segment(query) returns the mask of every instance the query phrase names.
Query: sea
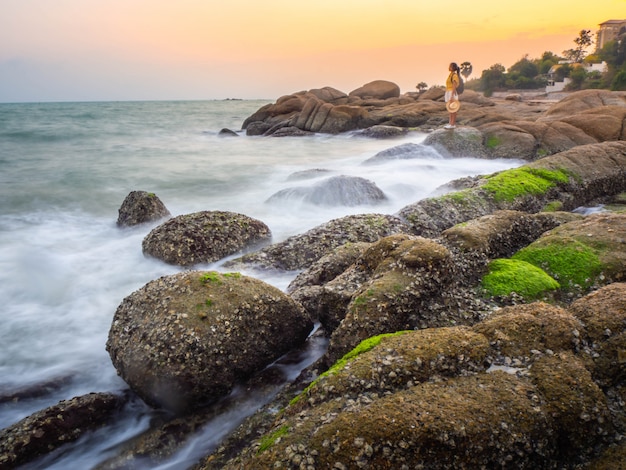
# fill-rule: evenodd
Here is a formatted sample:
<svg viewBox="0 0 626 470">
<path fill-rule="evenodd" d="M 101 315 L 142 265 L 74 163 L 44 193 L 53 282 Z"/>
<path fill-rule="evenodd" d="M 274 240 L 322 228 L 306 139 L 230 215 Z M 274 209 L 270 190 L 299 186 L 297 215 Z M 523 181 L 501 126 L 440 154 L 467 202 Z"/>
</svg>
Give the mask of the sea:
<svg viewBox="0 0 626 470">
<path fill-rule="evenodd" d="M 407 205 L 440 193 L 443 184 L 460 177 L 489 174 L 523 164 L 516 159 L 484 160 L 469 155 L 451 159 L 422 144 L 427 134 L 415 131 L 396 139 L 372 139 L 353 133 L 296 137 L 247 136 L 241 128 L 245 119 L 271 100 L 17 103 L 0 104 L 0 398 L 22 393 L 19 400 L 0 400 L 0 430 L 33 413 L 67 399 L 92 392 L 122 392 L 128 387 L 118 376 L 104 347 L 113 316 L 122 299 L 152 280 L 183 270 L 142 254 L 142 240 L 159 222 L 124 229 L 116 225 L 119 207 L 131 191 L 140 190 L 156 193 L 173 216 L 208 210 L 230 211 L 244 214 L 267 223 L 276 243 L 336 218 L 359 213 L 394 214 Z M 31 469 L 94 468 L 113 458 L 129 441 L 147 430 L 158 412 L 133 399 L 116 422 L 23 467 Z M 242 421 L 268 400 L 268 395 L 249 392 L 236 405 L 216 414 L 216 418 L 182 444 L 180 451 L 157 464 L 152 462 L 144 468 L 187 469 L 208 452 Z M 334 174 L 367 178 L 385 193 L 386 200 L 370 205 L 312 204 L 294 193 L 292 198 L 269 199 L 281 190 L 296 187 L 309 187 Z M 290 381 L 324 352 L 325 343 L 313 340 L 305 353 L 276 364 Z M 298 272 L 249 272 L 242 272 L 284 290 Z M 390 158 L 371 165 L 363 162 L 384 151 L 406 144 L 418 146 L 410 158 Z M 225 271 L 222 260 L 194 268 Z M 221 129 L 235 130 L 237 136 L 224 136 Z"/>
</svg>

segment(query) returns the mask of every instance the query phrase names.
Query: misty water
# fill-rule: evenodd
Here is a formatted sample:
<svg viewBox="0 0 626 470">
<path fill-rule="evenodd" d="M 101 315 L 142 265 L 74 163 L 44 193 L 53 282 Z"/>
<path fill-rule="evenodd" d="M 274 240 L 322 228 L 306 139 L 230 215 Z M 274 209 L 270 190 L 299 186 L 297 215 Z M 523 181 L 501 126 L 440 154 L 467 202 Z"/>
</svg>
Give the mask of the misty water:
<svg viewBox="0 0 626 470">
<path fill-rule="evenodd" d="M 285 138 L 219 136 L 220 128 L 239 130 L 245 118 L 269 101 L 229 101 L 0 104 L 0 397 L 33 387 L 46 393 L 20 400 L 0 403 L 0 428 L 7 427 L 34 412 L 70 398 L 92 392 L 121 391 L 128 389 L 111 364 L 105 345 L 113 314 L 123 298 L 150 281 L 182 270 L 142 255 L 141 241 L 156 224 L 122 229 L 116 226 L 119 207 L 130 190 L 154 191 L 174 216 L 204 210 L 222 210 L 242 213 L 267 223 L 276 242 L 343 215 L 372 212 L 394 214 L 407 205 L 434 194 L 441 185 L 459 177 L 491 173 L 522 164 L 515 160 L 480 160 L 468 155 L 463 158 L 445 158 L 421 144 L 427 135 L 414 132 L 400 139 L 377 140 L 349 134 Z M 137 400 L 132 400 L 119 420 L 58 451 L 27 468 L 91 468 L 113 456 L 126 441 L 146 430 L 159 413 Z M 280 385 L 258 394 L 235 390 L 230 402 L 202 431 L 187 442 L 181 451 L 158 468 L 188 468 L 206 451 L 219 443 L 237 424 L 278 392 Z M 383 191 L 387 200 L 376 205 L 354 206 L 313 205 L 295 196 L 269 199 L 278 192 L 295 187 L 309 187 L 338 174 L 369 179 Z M 289 381 L 324 352 L 325 342 L 316 340 L 296 357 L 287 357 L 275 365 Z M 362 164 L 377 153 L 404 144 L 418 144 L 413 158 L 386 160 L 377 164 Z M 284 290 L 297 273 L 259 272 L 243 272 Z M 222 269 L 222 260 L 197 269 Z M 310 170 L 309 177 L 294 177 Z"/>
</svg>

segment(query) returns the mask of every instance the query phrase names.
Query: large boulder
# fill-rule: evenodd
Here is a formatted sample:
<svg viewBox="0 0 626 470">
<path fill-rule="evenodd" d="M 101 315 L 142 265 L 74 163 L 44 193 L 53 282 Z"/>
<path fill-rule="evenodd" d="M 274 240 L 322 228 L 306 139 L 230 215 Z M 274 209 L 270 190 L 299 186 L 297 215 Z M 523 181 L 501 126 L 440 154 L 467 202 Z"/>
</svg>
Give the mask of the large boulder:
<svg viewBox="0 0 626 470">
<path fill-rule="evenodd" d="M 362 99 L 371 98 L 377 99 L 398 98 L 400 95 L 400 89 L 398 85 L 392 82 L 384 80 L 377 80 L 368 83 L 350 92 L 348 96 L 355 96 Z"/>
<path fill-rule="evenodd" d="M 258 245 L 269 240 L 272 234 L 268 226 L 260 221 L 242 214 L 223 211 L 204 211 L 175 217 L 153 229 L 144 239 L 142 245 L 144 253 L 174 265 L 189 266 L 217 261 L 227 256 Z"/>
<path fill-rule="evenodd" d="M 315 205 L 332 207 L 335 206 L 343 206 L 350 207 L 362 205 L 372 205 L 377 204 L 387 199 L 384 193 L 378 187 L 375 183 L 364 178 L 341 175 L 328 178 L 309 187 L 297 187 L 287 188 L 280 191 L 271 196 L 267 202 L 271 202 L 289 200 L 298 200 Z"/>
<path fill-rule="evenodd" d="M 149 193 L 145 191 L 131 191 L 124 200 L 118 212 L 117 226 L 127 227 L 154 221 L 167 217 L 171 215 L 169 211 L 158 197 L 153 193 Z"/>
<path fill-rule="evenodd" d="M 106 347 L 119 374 L 137 394 L 149 404 L 180 412 L 215 400 L 229 393 L 235 384 L 251 376 L 306 339 L 313 325 L 301 306 L 279 290 L 261 281 L 234 273 L 228 274 L 193 271 L 164 277 L 150 282 L 124 299 L 115 312 Z"/>
</svg>

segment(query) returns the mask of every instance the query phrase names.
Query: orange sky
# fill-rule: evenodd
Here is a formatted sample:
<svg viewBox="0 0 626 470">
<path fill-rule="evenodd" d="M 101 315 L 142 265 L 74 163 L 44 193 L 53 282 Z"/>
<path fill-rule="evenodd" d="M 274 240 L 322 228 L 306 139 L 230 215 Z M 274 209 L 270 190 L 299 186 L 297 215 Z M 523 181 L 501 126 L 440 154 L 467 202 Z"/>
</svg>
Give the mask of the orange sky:
<svg viewBox="0 0 626 470">
<path fill-rule="evenodd" d="M 506 2 L 490 0 L 448 0 L 444 2 L 410 0 L 317 0 L 307 5 L 293 0 L 54 0 L 1 0 L 0 5 L 0 101 L 188 99 L 257 98 L 271 99 L 299 90 L 329 86 L 348 92 L 371 80 L 384 79 L 398 83 L 403 91 L 413 91 L 419 81 L 433 86 L 444 82 L 449 61 L 472 62 L 475 76 L 496 62 L 509 67 L 527 53 L 533 59 L 547 50 L 560 54 L 573 46 L 580 29 L 596 30 L 604 20 L 626 18 L 626 0 L 565 0 Z"/>
</svg>

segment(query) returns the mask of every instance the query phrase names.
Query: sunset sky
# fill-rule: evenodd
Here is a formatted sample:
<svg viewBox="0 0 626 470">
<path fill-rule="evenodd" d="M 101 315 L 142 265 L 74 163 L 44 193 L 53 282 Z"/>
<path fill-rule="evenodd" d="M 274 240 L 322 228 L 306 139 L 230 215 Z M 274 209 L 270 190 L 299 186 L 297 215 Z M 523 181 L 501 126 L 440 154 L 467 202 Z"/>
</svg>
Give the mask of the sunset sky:
<svg viewBox="0 0 626 470">
<path fill-rule="evenodd" d="M 313 2 L 283 0 L 0 0 L 0 102 L 45 101 L 137 100 L 253 98 L 272 99 L 297 91 L 328 86 L 348 92 L 372 80 L 382 79 L 396 82 L 403 92 L 415 90 L 416 83 L 424 81 L 430 86 L 444 83 L 449 62 L 472 62 L 475 76 L 498 62 L 507 68 L 527 54 L 534 59 L 547 50 L 558 54 L 575 46 L 574 41 L 581 29 L 590 29 L 595 37 L 599 22 L 626 18 L 626 0 L 524 0 L 509 2 L 498 0 L 317 0 Z"/>
</svg>

